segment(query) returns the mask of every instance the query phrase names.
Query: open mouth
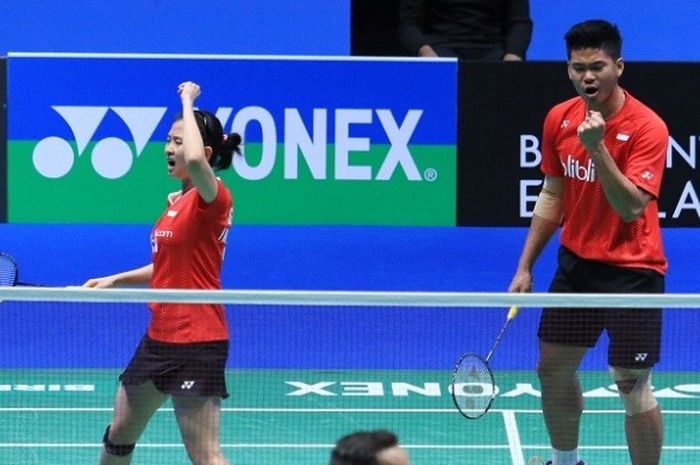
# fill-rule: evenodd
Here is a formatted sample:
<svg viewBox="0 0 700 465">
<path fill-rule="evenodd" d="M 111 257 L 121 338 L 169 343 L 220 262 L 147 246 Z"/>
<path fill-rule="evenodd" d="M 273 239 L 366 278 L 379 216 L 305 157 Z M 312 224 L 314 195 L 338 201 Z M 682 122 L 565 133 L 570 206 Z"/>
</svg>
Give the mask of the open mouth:
<svg viewBox="0 0 700 465">
<path fill-rule="evenodd" d="M 584 93 L 588 96 L 594 96 L 598 91 L 597 87 L 593 86 L 585 86 L 584 89 Z"/>
<path fill-rule="evenodd" d="M 167 159 L 167 163 L 169 167 L 174 167 L 175 165 L 175 161 L 176 160 L 168 158 L 170 159 Z"/>
</svg>

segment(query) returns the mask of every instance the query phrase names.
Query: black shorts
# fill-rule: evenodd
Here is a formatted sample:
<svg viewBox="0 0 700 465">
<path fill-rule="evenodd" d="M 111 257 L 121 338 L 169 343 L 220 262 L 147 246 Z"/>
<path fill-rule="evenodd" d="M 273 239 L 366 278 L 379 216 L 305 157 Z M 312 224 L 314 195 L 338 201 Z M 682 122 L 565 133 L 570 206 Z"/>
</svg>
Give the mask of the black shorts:
<svg viewBox="0 0 700 465">
<path fill-rule="evenodd" d="M 150 379 L 159 391 L 171 395 L 196 396 L 208 397 L 213 396 L 228 397 L 225 379 L 225 369 L 229 346 L 228 341 L 219 341 L 200 343 L 177 344 L 155 341 L 146 335 L 141 341 L 131 361 L 119 378 L 123 385 L 140 384 Z"/>
<path fill-rule="evenodd" d="M 607 331 L 610 344 L 608 348 L 608 364 L 620 368 L 649 368 L 659 361 L 661 340 L 662 316 L 662 309 L 602 308 L 547 308 L 543 310 L 538 333 L 539 338 L 545 342 L 584 347 L 594 347 L 603 330 Z M 557 293 L 663 293 L 665 286 L 664 276 L 652 270 L 619 267 L 580 258 L 561 246 L 558 256 L 559 265 L 548 292 Z"/>
</svg>

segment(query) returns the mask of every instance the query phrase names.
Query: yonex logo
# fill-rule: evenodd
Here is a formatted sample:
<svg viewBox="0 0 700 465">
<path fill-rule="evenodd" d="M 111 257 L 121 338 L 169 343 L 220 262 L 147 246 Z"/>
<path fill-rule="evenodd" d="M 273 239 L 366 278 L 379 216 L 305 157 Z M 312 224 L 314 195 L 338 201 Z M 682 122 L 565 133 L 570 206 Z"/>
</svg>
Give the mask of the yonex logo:
<svg viewBox="0 0 700 465">
<path fill-rule="evenodd" d="M 496 386 L 473 383 L 445 384 L 435 381 L 411 383 L 399 381 L 384 380 L 367 382 L 353 381 L 316 381 L 312 382 L 298 381 L 283 381 L 290 388 L 285 395 L 291 397 L 332 397 L 341 396 L 356 397 L 360 396 L 369 397 L 405 397 L 414 396 L 434 398 L 449 395 L 453 390 L 458 397 L 479 397 L 495 395 L 504 398 L 515 398 L 524 397 L 541 398 L 541 391 L 531 383 L 525 382 L 516 382 L 510 385 Z M 666 387 L 652 387 L 655 397 L 671 399 L 700 399 L 700 383 L 671 385 Z M 616 384 L 611 384 L 607 386 L 598 386 L 582 393 L 583 397 L 600 399 L 609 398 L 619 399 L 619 390 Z M 646 358 L 648 353 L 640 353 L 639 356 Z"/>
<path fill-rule="evenodd" d="M 194 386 L 195 382 L 196 381 L 191 380 L 187 380 L 182 382 L 181 389 L 184 390 L 188 390 L 192 388 Z"/>
<path fill-rule="evenodd" d="M 233 168 L 239 176 L 247 180 L 261 180 L 271 175 L 279 162 L 283 163 L 283 179 L 298 179 L 304 162 L 313 180 L 327 179 L 365 181 L 386 181 L 391 179 L 396 171 L 401 171 L 409 181 L 435 181 L 438 177 L 437 169 L 427 168 L 420 172 L 409 148 L 410 141 L 423 114 L 423 109 L 409 109 L 401 120 L 388 109 L 334 109 L 331 117 L 329 109 L 313 109 L 311 127 L 307 127 L 298 108 L 284 108 L 282 154 L 278 153 L 278 137 L 280 133 L 280 124 L 268 109 L 250 105 L 235 112 L 229 107 L 217 108 L 216 115 L 227 129 L 244 135 L 248 125 L 259 126 L 261 134 L 261 150 L 258 163 L 252 164 L 244 157 L 234 157 Z M 116 137 L 105 137 L 95 142 L 90 154 L 90 160 L 96 173 L 107 179 L 117 179 L 126 175 L 143 151 L 167 111 L 167 107 L 87 106 L 55 106 L 50 107 L 59 114 L 72 131 L 77 149 L 63 137 L 51 136 L 41 139 L 34 148 L 32 160 L 36 170 L 46 178 L 61 178 L 70 172 L 77 159 L 85 155 L 87 147 L 110 110 L 114 112 L 126 125 L 133 139 L 133 147 L 123 139 Z M 355 152 L 370 152 L 372 143 L 370 138 L 356 136 L 364 131 L 363 127 L 379 123 L 390 147 L 378 167 L 358 163 Z M 328 131 L 334 132 L 333 154 L 329 153 Z"/>
<path fill-rule="evenodd" d="M 637 353 L 635 357 L 635 361 L 645 361 L 648 355 L 648 353 Z"/>
<path fill-rule="evenodd" d="M 641 178 L 645 180 L 650 180 L 655 176 L 650 171 L 646 170 L 641 174 Z"/>
<path fill-rule="evenodd" d="M 68 141 L 60 137 L 52 136 L 40 140 L 34 148 L 32 161 L 37 171 L 47 178 L 61 178 L 71 170 L 77 158 L 84 155 L 88 144 L 109 110 L 117 114 L 123 121 L 132 135 L 135 147 L 135 154 L 124 140 L 114 137 L 106 137 L 96 142 L 91 153 L 91 163 L 97 173 L 106 179 L 116 179 L 122 177 L 130 170 L 134 160 L 140 156 L 166 111 L 166 107 L 51 106 L 68 125 L 73 133 L 77 148 L 77 154 Z"/>
</svg>

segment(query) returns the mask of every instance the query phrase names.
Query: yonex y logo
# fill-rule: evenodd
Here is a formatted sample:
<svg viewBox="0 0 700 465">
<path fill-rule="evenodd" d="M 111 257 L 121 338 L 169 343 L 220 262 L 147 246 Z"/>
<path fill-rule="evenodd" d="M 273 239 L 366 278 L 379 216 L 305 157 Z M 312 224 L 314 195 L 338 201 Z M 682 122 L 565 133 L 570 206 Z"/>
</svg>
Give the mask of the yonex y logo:
<svg viewBox="0 0 700 465">
<path fill-rule="evenodd" d="M 648 355 L 648 353 L 637 353 L 635 357 L 635 361 L 645 361 Z"/>
<path fill-rule="evenodd" d="M 107 179 L 116 179 L 122 177 L 131 169 L 134 159 L 140 156 L 166 111 L 166 107 L 132 107 L 82 106 L 51 106 L 68 125 L 73 133 L 77 148 L 77 154 L 67 140 L 54 136 L 47 137 L 39 141 L 33 150 L 33 163 L 38 172 L 49 178 L 59 178 L 65 176 L 72 168 L 76 159 L 84 154 L 88 144 L 110 109 L 124 121 L 132 136 L 136 152 L 123 140 L 115 137 L 106 137 L 96 142 L 92 150 L 91 159 L 92 166 L 98 174 Z"/>
<path fill-rule="evenodd" d="M 181 389 L 184 390 L 188 390 L 192 388 L 194 386 L 195 382 L 194 380 L 187 380 L 182 382 Z"/>
</svg>

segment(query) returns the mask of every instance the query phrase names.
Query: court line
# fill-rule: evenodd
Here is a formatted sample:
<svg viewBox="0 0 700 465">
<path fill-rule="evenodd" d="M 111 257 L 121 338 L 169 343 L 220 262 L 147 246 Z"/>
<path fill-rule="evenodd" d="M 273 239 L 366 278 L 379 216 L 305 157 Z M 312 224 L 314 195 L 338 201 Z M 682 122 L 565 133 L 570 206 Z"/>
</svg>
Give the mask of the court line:
<svg viewBox="0 0 700 465">
<path fill-rule="evenodd" d="M 316 443 L 306 444 L 297 443 L 285 444 L 262 443 L 258 444 L 250 443 L 240 444 L 221 444 L 221 448 L 236 449 L 245 449 L 256 448 L 267 449 L 290 448 L 296 449 L 319 448 L 332 448 L 335 444 L 320 444 Z M 0 443 L 0 449 L 7 448 L 101 448 L 103 443 Z M 422 444 L 401 444 L 408 449 L 492 449 L 510 449 L 510 445 L 500 445 L 486 444 L 482 445 Z M 607 445 L 603 446 L 589 445 L 581 445 L 578 449 L 589 450 L 628 450 L 628 445 Z M 138 448 L 184 448 L 183 443 L 139 443 Z M 700 446 L 663 446 L 664 451 L 700 451 Z M 535 450 L 548 449 L 552 446 L 546 444 L 539 445 L 522 445 L 522 450 Z"/>
<path fill-rule="evenodd" d="M 456 410 L 452 408 L 283 408 L 261 407 L 225 407 L 220 410 L 226 412 L 281 413 L 446 413 L 455 414 Z M 0 407 L 0 412 L 113 412 L 113 407 Z M 543 410 L 531 409 L 490 409 L 490 413 L 508 413 L 541 414 Z M 700 415 L 700 410 L 662 410 L 662 414 Z M 583 414 L 625 414 L 624 410 L 593 410 L 583 410 Z M 171 412 L 175 410 L 170 407 L 164 407 L 157 410 L 161 412 Z"/>
<path fill-rule="evenodd" d="M 512 465 L 525 465 L 525 459 L 523 453 L 522 445 L 517 424 L 515 412 L 511 411 L 502 411 L 503 415 L 507 439 L 510 451 Z"/>
<path fill-rule="evenodd" d="M 251 443 L 245 443 L 241 444 L 221 444 L 221 448 L 236 448 L 240 449 L 249 448 L 268 448 L 272 449 L 281 448 L 295 448 L 299 449 L 314 448 L 332 448 L 335 444 L 304 444 L 298 443 L 284 444 L 263 443 L 259 444 Z M 13 447 L 22 448 L 38 447 L 47 448 L 69 448 L 73 447 L 78 448 L 98 448 L 104 445 L 101 443 L 0 443 L 0 448 L 9 448 Z M 402 447 L 413 449 L 508 449 L 509 445 L 406 445 L 402 444 Z M 182 448 L 185 446 L 180 443 L 139 443 L 138 448 Z"/>
</svg>

